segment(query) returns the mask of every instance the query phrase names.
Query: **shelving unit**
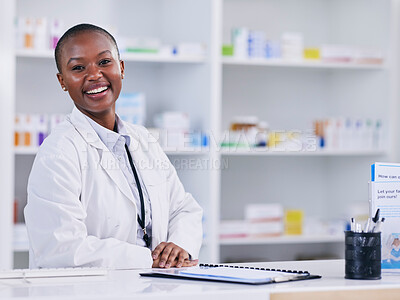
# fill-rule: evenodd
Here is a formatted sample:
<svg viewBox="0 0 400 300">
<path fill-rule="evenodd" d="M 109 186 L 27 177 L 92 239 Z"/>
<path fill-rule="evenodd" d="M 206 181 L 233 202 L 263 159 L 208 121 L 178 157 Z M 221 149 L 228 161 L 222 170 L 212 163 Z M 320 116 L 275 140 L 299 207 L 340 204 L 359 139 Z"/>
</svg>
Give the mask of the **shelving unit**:
<svg viewBox="0 0 400 300">
<path fill-rule="evenodd" d="M 324 44 L 334 44 L 367 47 L 384 50 L 384 64 L 370 65 L 350 63 L 331 63 L 320 61 L 291 61 L 279 59 L 245 59 L 225 56 L 221 60 L 222 67 L 221 128 L 226 131 L 235 116 L 251 115 L 268 122 L 272 130 L 297 130 L 303 133 L 310 129 L 312 120 L 330 117 L 376 118 L 385 120 L 388 144 L 383 150 L 344 150 L 292 151 L 257 149 L 221 149 L 221 156 L 225 161 L 225 167 L 221 172 L 220 220 L 243 220 L 245 204 L 272 203 L 281 203 L 285 208 L 302 209 L 306 218 L 317 217 L 327 220 L 335 218 L 347 218 L 352 205 L 363 202 L 367 208 L 369 171 L 370 164 L 376 161 L 394 161 L 398 158 L 397 147 L 393 142 L 398 139 L 398 124 L 392 110 L 398 107 L 397 69 L 398 43 L 397 33 L 398 5 L 397 1 L 317 1 L 313 0 L 293 1 L 223 0 L 223 44 L 230 44 L 232 29 L 240 27 L 264 31 L 268 39 L 278 41 L 284 32 L 300 32 L 304 35 L 304 47 L 317 47 Z M 291 237 L 285 236 L 267 239 L 220 239 L 220 259 L 231 261 L 254 261 L 274 259 L 281 260 L 315 256 L 343 257 L 342 237 L 332 237 L 325 235 Z"/>
<path fill-rule="evenodd" d="M 221 220 L 242 219 L 246 203 L 281 203 L 286 207 L 303 209 L 306 217 L 315 215 L 326 219 L 344 217 L 350 204 L 366 201 L 369 165 L 376 161 L 397 161 L 400 157 L 398 137 L 399 67 L 400 5 L 398 0 L 279 0 L 175 0 L 121 1 L 117 7 L 112 0 L 104 1 L 102 9 L 90 1 L 73 0 L 70 5 L 61 9 L 56 1 L 37 0 L 33 3 L 21 0 L 14 0 L 15 7 L 1 12 L 0 16 L 53 16 L 64 20 L 66 27 L 81 22 L 113 25 L 125 36 L 154 36 L 167 43 L 198 42 L 208 45 L 206 57 L 175 57 L 126 53 L 121 54 L 126 63 L 126 77 L 123 83 L 125 92 L 139 91 L 145 92 L 149 124 L 155 114 L 164 110 L 179 110 L 189 112 L 194 128 L 209 133 L 212 137 L 209 149 L 166 151 L 171 160 L 179 164 L 178 173 L 187 190 L 191 192 L 205 209 L 205 236 L 200 261 L 214 263 L 229 259 L 233 261 L 253 259 L 242 255 L 244 247 L 248 247 L 259 258 L 268 259 L 266 247 L 274 247 L 275 258 L 284 261 L 288 244 L 292 255 L 327 253 L 342 257 L 342 237 L 325 235 L 255 239 L 219 239 L 219 224 Z M 233 117 L 238 115 L 257 115 L 259 119 L 268 121 L 272 129 L 308 130 L 313 119 L 337 116 L 385 119 L 388 144 L 384 149 L 375 150 L 279 151 L 263 149 L 222 149 L 219 144 L 222 131 L 228 128 Z M 230 41 L 230 32 L 233 27 L 245 27 L 264 31 L 272 39 L 278 40 L 284 31 L 298 31 L 304 34 L 306 46 L 316 46 L 327 43 L 374 47 L 386 51 L 384 63 L 380 65 L 369 65 L 346 63 L 328 63 L 317 61 L 300 61 L 241 59 L 221 56 L 221 45 Z M 61 91 L 56 79 L 52 51 L 36 52 L 19 50 L 14 53 L 16 78 L 10 83 L 11 91 L 8 97 L 18 113 L 69 113 L 73 105 L 66 94 Z M 26 200 L 26 185 L 29 172 L 37 149 L 8 149 L 15 158 L 15 166 L 3 169 L 8 178 L 15 178 L 15 196 L 20 200 L 20 211 Z M 198 168 L 188 167 L 187 160 L 206 163 Z M 72 13 L 77 4 L 82 9 L 78 17 Z M 0 212 L 12 208 L 0 203 Z M 27 250 L 17 247 L 15 251 Z M 19 216 L 23 222 L 21 210 Z"/>
</svg>

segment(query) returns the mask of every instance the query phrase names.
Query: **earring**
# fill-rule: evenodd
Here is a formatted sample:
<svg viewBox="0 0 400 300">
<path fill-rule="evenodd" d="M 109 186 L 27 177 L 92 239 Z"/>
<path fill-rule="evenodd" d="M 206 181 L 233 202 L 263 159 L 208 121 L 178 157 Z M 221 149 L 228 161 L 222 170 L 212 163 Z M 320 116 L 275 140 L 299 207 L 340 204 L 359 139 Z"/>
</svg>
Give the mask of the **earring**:
<svg viewBox="0 0 400 300">
<path fill-rule="evenodd" d="M 124 77 L 124 73 L 122 73 L 121 76 L 122 80 Z"/>
<path fill-rule="evenodd" d="M 65 91 L 67 91 L 67 88 L 64 86 L 61 88 Z"/>
</svg>

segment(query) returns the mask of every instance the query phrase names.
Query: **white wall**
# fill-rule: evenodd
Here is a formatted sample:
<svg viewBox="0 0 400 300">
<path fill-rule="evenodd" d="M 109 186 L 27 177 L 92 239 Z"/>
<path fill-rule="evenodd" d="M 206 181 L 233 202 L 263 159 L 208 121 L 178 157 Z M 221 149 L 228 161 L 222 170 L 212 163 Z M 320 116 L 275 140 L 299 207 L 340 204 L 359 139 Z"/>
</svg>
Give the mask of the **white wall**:
<svg viewBox="0 0 400 300">
<path fill-rule="evenodd" d="M 1 193 L 0 200 L 0 239 L 1 243 L 0 250 L 0 269 L 12 268 L 12 219 L 14 188 L 13 190 L 14 167 L 13 144 L 13 126 L 14 122 L 13 117 L 14 113 L 14 78 L 15 74 L 14 43 L 14 26 L 13 19 L 15 7 L 14 6 L 14 1 L 0 0 L 0 56 L 2 59 L 2 70 L 0 73 L 0 99 L 1 107 L 0 128 L 3 128 L 0 132 L 0 139 L 1 143 L 0 152 L 0 189 Z"/>
</svg>

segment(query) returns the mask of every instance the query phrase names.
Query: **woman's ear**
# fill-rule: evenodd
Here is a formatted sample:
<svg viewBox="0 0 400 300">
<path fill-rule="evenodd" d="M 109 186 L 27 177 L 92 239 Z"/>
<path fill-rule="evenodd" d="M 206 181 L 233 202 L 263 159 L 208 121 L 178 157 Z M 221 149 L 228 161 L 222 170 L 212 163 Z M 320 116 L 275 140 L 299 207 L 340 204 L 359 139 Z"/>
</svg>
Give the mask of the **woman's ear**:
<svg viewBox="0 0 400 300">
<path fill-rule="evenodd" d="M 61 73 L 57 73 L 56 75 L 59 82 L 61 86 L 64 91 L 67 91 L 67 88 L 64 83 L 62 74 Z"/>
<path fill-rule="evenodd" d="M 120 60 L 120 63 L 121 75 L 122 80 L 124 77 L 124 61 Z"/>
</svg>

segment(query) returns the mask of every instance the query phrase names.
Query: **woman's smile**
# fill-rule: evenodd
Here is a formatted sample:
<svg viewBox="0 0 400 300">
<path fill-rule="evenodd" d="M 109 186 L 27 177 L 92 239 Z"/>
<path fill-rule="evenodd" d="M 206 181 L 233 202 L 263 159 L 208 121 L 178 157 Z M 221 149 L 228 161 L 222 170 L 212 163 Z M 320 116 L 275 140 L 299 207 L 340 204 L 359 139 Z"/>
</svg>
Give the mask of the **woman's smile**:
<svg viewBox="0 0 400 300">
<path fill-rule="evenodd" d="M 108 84 L 93 84 L 86 88 L 85 87 L 84 93 L 87 98 L 94 100 L 100 100 L 107 95 L 110 91 L 110 85 Z"/>
</svg>

